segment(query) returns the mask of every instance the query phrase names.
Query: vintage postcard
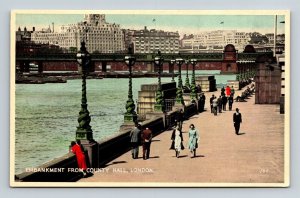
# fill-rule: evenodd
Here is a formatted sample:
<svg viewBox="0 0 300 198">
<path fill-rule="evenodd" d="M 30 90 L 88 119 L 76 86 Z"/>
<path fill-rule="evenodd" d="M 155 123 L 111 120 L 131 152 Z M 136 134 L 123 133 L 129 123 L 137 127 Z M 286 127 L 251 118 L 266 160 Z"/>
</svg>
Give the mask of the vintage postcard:
<svg viewBox="0 0 300 198">
<path fill-rule="evenodd" d="M 290 12 L 286 10 L 217 10 L 213 11 L 197 10 L 90 10 L 86 11 L 64 10 L 12 10 L 11 15 L 11 52 L 10 183 L 11 187 L 285 187 L 289 186 L 290 164 Z"/>
</svg>

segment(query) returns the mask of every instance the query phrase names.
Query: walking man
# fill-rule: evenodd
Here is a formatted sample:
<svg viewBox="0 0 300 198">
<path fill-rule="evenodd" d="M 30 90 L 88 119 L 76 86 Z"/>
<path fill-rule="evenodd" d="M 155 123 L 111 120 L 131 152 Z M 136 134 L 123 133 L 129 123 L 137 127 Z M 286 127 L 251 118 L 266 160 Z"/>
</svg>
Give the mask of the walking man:
<svg viewBox="0 0 300 198">
<path fill-rule="evenodd" d="M 223 111 L 226 111 L 227 98 L 224 94 L 224 96 L 222 96 L 222 107 Z"/>
<path fill-rule="evenodd" d="M 222 102 L 222 97 L 221 94 L 217 100 L 218 104 L 218 107 L 219 113 L 222 113 L 222 107 L 223 103 L 222 105 L 223 100 Z"/>
<path fill-rule="evenodd" d="M 178 126 L 180 131 L 182 131 L 182 126 L 184 118 L 184 114 L 182 109 L 181 109 L 177 112 L 176 116 L 176 120 L 177 126 Z"/>
<path fill-rule="evenodd" d="M 144 160 L 149 159 L 150 152 L 150 148 L 152 137 L 152 132 L 149 128 L 145 128 L 147 129 L 143 130 L 141 137 L 142 138 L 143 150 L 143 158 Z"/>
<path fill-rule="evenodd" d="M 210 103 L 211 113 L 213 113 L 213 101 L 215 97 L 214 94 L 213 94 L 210 99 Z"/>
<path fill-rule="evenodd" d="M 228 99 L 229 109 L 231 112 L 233 103 L 234 98 L 233 100 L 233 95 L 232 93 Z"/>
<path fill-rule="evenodd" d="M 141 125 L 139 124 L 137 124 L 135 128 L 130 132 L 131 143 L 132 151 L 132 157 L 133 159 L 137 159 L 138 158 L 139 148 L 141 133 Z"/>
<path fill-rule="evenodd" d="M 240 123 L 242 123 L 242 117 L 241 113 L 240 113 L 238 108 L 236 108 L 236 112 L 233 114 L 233 119 L 235 130 L 236 135 L 239 135 Z"/>
</svg>

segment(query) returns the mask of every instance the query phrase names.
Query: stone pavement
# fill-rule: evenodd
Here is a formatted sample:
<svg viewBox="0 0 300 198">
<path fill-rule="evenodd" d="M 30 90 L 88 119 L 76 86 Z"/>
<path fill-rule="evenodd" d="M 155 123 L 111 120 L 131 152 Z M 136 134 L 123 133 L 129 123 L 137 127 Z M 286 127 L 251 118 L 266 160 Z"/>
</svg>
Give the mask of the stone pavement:
<svg viewBox="0 0 300 198">
<path fill-rule="evenodd" d="M 140 147 L 139 159 L 133 160 L 130 151 L 109 163 L 104 169 L 99 169 L 92 177 L 80 179 L 79 182 L 140 182 L 149 182 L 188 183 L 192 182 L 201 183 L 280 183 L 284 182 L 284 115 L 279 114 L 279 105 L 254 105 L 255 96 L 250 97 L 246 102 L 233 102 L 233 109 L 239 107 L 243 120 L 240 131 L 241 135 L 236 135 L 234 131 L 233 122 L 233 115 L 234 111 L 226 111 L 216 116 L 210 113 L 209 102 L 209 97 L 213 94 L 219 96 L 221 92 L 206 93 L 206 111 L 192 117 L 183 123 L 183 135 L 185 148 L 180 154 L 180 158 L 175 158 L 175 150 L 169 150 L 171 143 L 170 139 L 172 131 L 168 130 L 153 138 L 151 148 L 150 159 L 146 160 L 142 160 L 142 148 Z M 188 137 L 188 127 L 192 122 L 200 133 L 200 144 L 195 158 L 190 158 L 187 147 Z M 241 92 L 237 90 L 235 96 Z"/>
</svg>

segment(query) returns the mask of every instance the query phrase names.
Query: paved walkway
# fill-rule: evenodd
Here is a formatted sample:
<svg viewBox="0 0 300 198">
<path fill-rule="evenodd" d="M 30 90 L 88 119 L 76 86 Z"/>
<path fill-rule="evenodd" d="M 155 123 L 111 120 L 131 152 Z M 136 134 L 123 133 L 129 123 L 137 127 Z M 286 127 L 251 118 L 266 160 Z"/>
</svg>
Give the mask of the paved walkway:
<svg viewBox="0 0 300 198">
<path fill-rule="evenodd" d="M 106 168 L 101 172 L 96 173 L 91 177 L 82 179 L 78 182 L 171 182 L 222 183 L 281 183 L 284 179 L 284 115 L 279 114 L 279 105 L 254 105 L 255 96 L 250 97 L 246 102 L 235 102 L 232 109 L 239 108 L 243 118 L 240 131 L 241 135 L 235 135 L 232 118 L 233 111 L 226 111 L 216 116 L 210 113 L 209 104 L 209 97 L 214 93 L 207 93 L 205 106 L 207 111 L 192 117 L 183 123 L 183 135 L 185 148 L 187 147 L 188 135 L 187 131 L 190 124 L 193 123 L 200 132 L 200 144 L 195 158 L 190 158 L 188 149 L 183 150 L 180 154 L 180 158 L 175 158 L 175 150 L 169 150 L 171 143 L 170 139 L 172 131 L 166 131 L 154 138 L 151 147 L 150 159 L 146 160 L 142 160 L 142 148 L 140 147 L 139 159 L 133 160 L 130 151 L 109 163 Z M 220 92 L 214 92 L 215 95 L 219 96 Z M 239 90 L 236 95 L 240 93 Z"/>
</svg>

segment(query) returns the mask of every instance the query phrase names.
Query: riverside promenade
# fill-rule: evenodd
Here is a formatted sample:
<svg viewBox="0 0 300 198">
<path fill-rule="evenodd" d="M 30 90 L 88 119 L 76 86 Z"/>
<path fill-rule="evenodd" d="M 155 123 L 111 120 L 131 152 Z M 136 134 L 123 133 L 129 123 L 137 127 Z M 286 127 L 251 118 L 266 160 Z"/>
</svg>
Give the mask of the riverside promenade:
<svg viewBox="0 0 300 198">
<path fill-rule="evenodd" d="M 185 149 L 180 153 L 180 157 L 176 159 L 174 150 L 170 150 L 172 130 L 168 130 L 153 138 L 151 146 L 150 159 L 143 161 L 142 154 L 142 146 L 139 150 L 139 159 L 132 159 L 130 151 L 110 162 L 104 168 L 95 173 L 92 177 L 87 178 L 83 178 L 77 182 L 124 182 L 128 185 L 133 182 L 143 186 L 143 182 L 158 182 L 175 184 L 178 183 L 207 183 L 284 183 L 284 115 L 279 113 L 279 105 L 263 105 L 255 104 L 255 96 L 249 97 L 246 102 L 233 102 L 233 110 L 238 107 L 242 115 L 243 122 L 241 124 L 240 135 L 235 134 L 233 123 L 233 111 L 225 111 L 215 116 L 210 112 L 209 99 L 212 94 L 219 96 L 221 91 L 216 92 L 206 93 L 205 111 L 186 120 L 183 125 L 183 136 Z M 190 158 L 190 154 L 187 147 L 188 139 L 188 126 L 193 123 L 200 133 L 200 144 L 195 158 Z M 235 96 L 240 95 L 241 91 L 236 91 Z"/>
</svg>

